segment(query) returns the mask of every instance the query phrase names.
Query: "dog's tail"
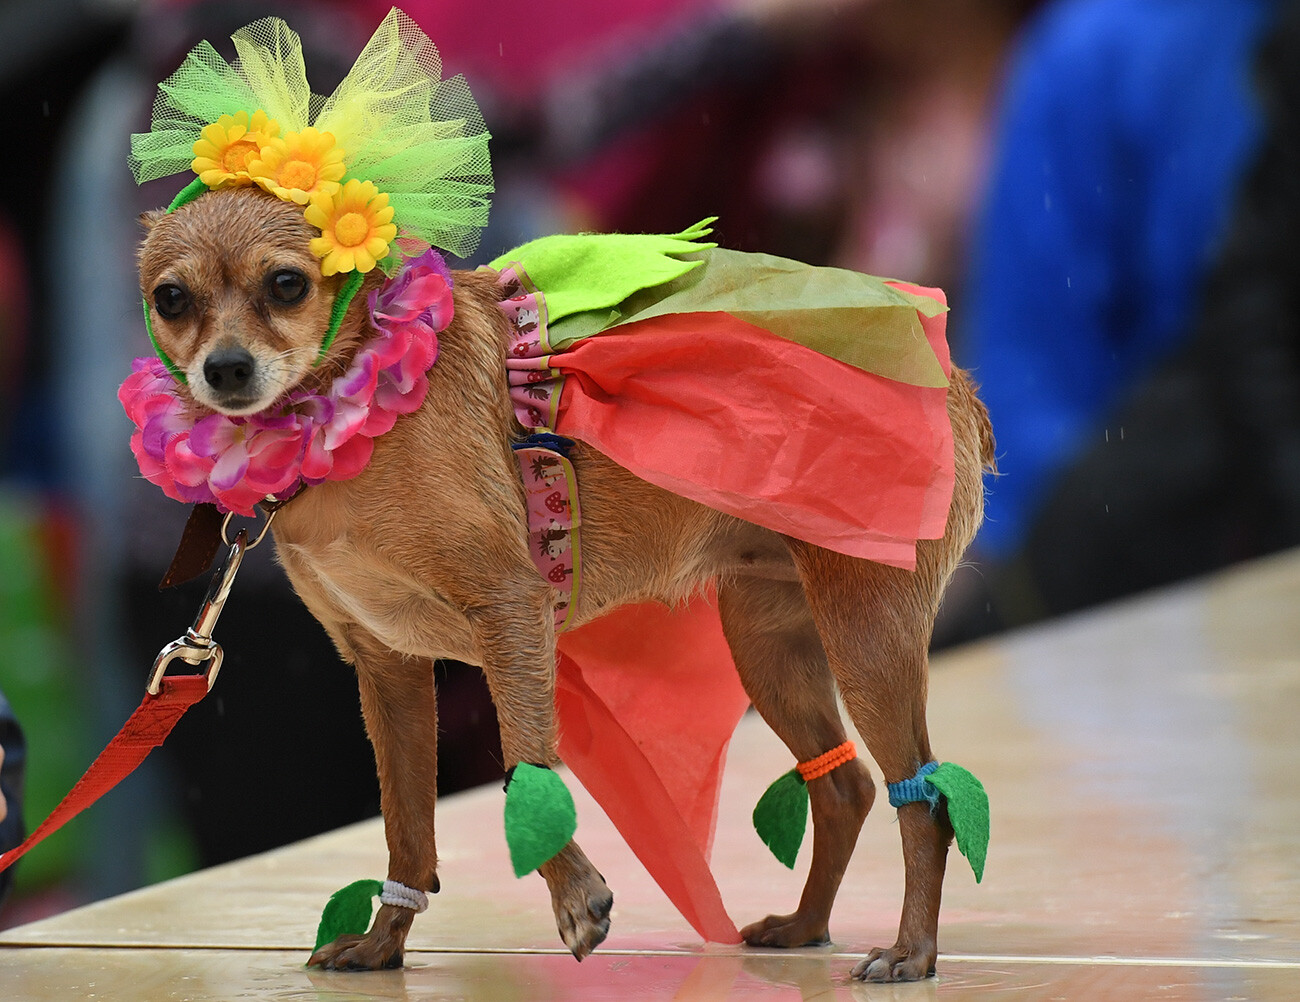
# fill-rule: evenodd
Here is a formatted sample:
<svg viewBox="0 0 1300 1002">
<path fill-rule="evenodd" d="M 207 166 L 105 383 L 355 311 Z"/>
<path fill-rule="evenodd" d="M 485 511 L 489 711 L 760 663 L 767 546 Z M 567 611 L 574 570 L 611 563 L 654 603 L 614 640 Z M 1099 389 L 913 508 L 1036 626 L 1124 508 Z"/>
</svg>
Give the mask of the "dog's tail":
<svg viewBox="0 0 1300 1002">
<path fill-rule="evenodd" d="M 988 412 L 982 401 L 980 401 L 980 454 L 985 472 L 996 475 L 998 473 L 996 456 L 996 442 Z"/>
<path fill-rule="evenodd" d="M 979 385 L 968 371 L 963 370 L 960 375 L 969 393 L 973 407 L 972 417 L 976 425 L 979 445 L 979 455 L 984 473 L 997 475 L 996 442 L 989 414 L 987 408 L 978 395 Z M 954 369 L 954 374 L 959 370 Z"/>
</svg>

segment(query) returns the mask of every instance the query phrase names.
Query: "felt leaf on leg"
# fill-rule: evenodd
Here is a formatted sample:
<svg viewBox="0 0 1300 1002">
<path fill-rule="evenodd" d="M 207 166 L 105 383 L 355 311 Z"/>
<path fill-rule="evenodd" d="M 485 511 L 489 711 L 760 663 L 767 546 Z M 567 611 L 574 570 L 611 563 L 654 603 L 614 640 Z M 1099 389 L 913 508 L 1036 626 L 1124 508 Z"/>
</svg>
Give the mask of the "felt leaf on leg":
<svg viewBox="0 0 1300 1002">
<path fill-rule="evenodd" d="M 576 810 L 572 797 L 562 779 L 551 770 L 526 763 L 518 763 L 506 789 L 505 816 L 505 831 L 513 868 L 518 878 L 536 869 L 559 853 L 572 838 L 576 830 Z"/>
<path fill-rule="evenodd" d="M 373 911 L 373 900 L 381 893 L 383 886 L 381 880 L 363 879 L 352 883 L 332 894 L 324 909 L 318 927 L 314 951 L 344 935 L 362 935 L 369 929 Z"/>
<path fill-rule="evenodd" d="M 954 830 L 958 850 L 968 859 L 978 884 L 982 879 L 990 833 L 990 813 L 988 796 L 981 782 L 969 771 L 953 763 L 945 762 L 928 777 L 928 782 L 940 791 L 946 799 L 949 818 Z"/>
<path fill-rule="evenodd" d="M 806 830 L 809 798 L 805 782 L 796 770 L 791 770 L 772 783 L 754 808 L 752 819 L 756 832 L 781 863 L 792 870 Z"/>
</svg>

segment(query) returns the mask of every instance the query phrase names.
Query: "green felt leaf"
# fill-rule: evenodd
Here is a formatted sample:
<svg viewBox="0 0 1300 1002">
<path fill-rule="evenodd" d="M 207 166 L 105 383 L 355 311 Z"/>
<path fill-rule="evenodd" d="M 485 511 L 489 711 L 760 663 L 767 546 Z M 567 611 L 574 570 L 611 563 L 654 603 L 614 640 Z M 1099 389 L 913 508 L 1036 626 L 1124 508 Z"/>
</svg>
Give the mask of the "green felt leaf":
<svg viewBox="0 0 1300 1002">
<path fill-rule="evenodd" d="M 519 878 L 536 869 L 559 853 L 572 838 L 576 830 L 576 810 L 572 797 L 562 779 L 552 770 L 525 763 L 516 766 L 506 792 L 504 819 L 506 838 L 515 875 Z"/>
<path fill-rule="evenodd" d="M 354 882 L 337 891 L 332 895 L 324 908 L 318 928 L 314 951 L 332 942 L 340 936 L 349 934 L 360 935 L 368 931 L 373 911 L 373 901 L 383 890 L 383 881 L 370 879 L 362 879 Z"/>
<path fill-rule="evenodd" d="M 809 800 L 805 782 L 796 770 L 791 770 L 772 783 L 757 803 L 752 817 L 755 830 L 779 861 L 792 869 L 806 830 Z"/>
<path fill-rule="evenodd" d="M 490 263 L 498 271 L 516 262 L 522 265 L 530 280 L 544 293 L 549 323 L 574 313 L 614 307 L 637 291 L 670 282 L 702 264 L 699 260 L 681 260 L 679 256 L 716 247 L 714 243 L 702 241 L 710 232 L 711 217 L 678 234 L 664 235 L 634 234 L 595 234 L 547 236 L 513 249 Z"/>
<path fill-rule="evenodd" d="M 969 771 L 953 763 L 945 762 L 927 778 L 946 798 L 948 814 L 954 830 L 958 849 L 968 859 L 978 884 L 982 879 L 990 835 L 990 813 L 988 796 L 981 782 Z"/>
</svg>

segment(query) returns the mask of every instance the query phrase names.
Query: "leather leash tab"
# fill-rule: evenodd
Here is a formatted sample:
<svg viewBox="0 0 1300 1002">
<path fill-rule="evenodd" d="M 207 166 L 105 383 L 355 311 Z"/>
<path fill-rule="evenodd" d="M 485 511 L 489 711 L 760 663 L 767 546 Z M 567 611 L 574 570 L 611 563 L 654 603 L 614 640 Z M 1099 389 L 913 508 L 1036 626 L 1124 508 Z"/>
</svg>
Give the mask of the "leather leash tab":
<svg viewBox="0 0 1300 1002">
<path fill-rule="evenodd" d="M 185 583 L 203 574 L 210 568 L 221 545 L 226 541 L 223 528 L 226 517 L 211 503 L 195 504 L 191 512 L 171 564 L 158 586 L 160 591 Z M 307 485 L 301 482 L 289 496 L 278 499 L 267 497 L 256 506 L 267 516 L 272 515 L 300 495 Z"/>
<path fill-rule="evenodd" d="M 188 519 L 175 555 L 169 567 L 158 586 L 160 592 L 198 577 L 209 569 L 222 542 L 222 527 L 223 517 L 214 504 L 202 503 L 194 506 Z"/>
</svg>

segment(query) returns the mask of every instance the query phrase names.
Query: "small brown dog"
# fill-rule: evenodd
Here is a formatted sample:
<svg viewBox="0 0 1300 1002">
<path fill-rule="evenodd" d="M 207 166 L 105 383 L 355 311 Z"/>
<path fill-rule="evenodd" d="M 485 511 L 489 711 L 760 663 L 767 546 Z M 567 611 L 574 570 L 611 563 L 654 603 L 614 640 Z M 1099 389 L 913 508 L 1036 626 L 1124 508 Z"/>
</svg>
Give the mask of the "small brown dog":
<svg viewBox="0 0 1300 1002">
<path fill-rule="evenodd" d="M 510 444 L 524 436 L 508 399 L 504 365 L 507 332 L 494 271 L 455 274 L 455 320 L 439 336 L 441 350 L 423 406 L 376 440 L 372 462 L 357 478 L 311 487 L 282 511 L 273 527 L 279 556 L 296 590 L 357 671 L 363 711 L 377 761 L 392 879 L 414 888 L 438 887 L 434 826 L 437 724 L 432 662 L 447 657 L 483 666 L 498 711 L 505 762 L 556 763 L 554 593 L 529 557 L 523 490 Z M 915 573 L 852 558 L 734 519 L 642 481 L 581 443 L 572 455 L 581 488 L 585 577 L 577 625 L 623 604 L 652 600 L 674 604 L 715 582 L 724 630 L 743 684 L 755 706 L 800 762 L 845 741 L 836 691 L 888 782 L 903 780 L 932 758 L 925 722 L 928 643 L 943 589 L 983 517 L 983 473 L 993 460 L 992 431 L 967 375 L 954 368 L 947 402 L 957 451 L 955 488 L 944 538 L 920 542 Z M 307 244 L 316 234 L 297 206 L 249 187 L 211 192 L 170 215 L 150 214 L 139 260 L 142 291 L 149 303 L 167 302 L 154 319 L 155 337 L 187 379 L 195 404 L 232 415 L 256 412 L 294 388 L 318 389 L 340 372 L 369 332 L 363 295 L 354 300 L 324 365 L 312 367 L 341 277 L 324 278 Z M 876 791 L 865 764 L 858 759 L 808 783 L 814 826 L 813 864 L 797 910 L 749 924 L 742 937 L 755 946 L 795 946 L 826 941 L 832 903 Z M 855 976 L 871 980 L 921 979 L 934 971 L 941 886 L 952 831 L 943 812 L 912 803 L 899 810 L 907 887 L 898 939 L 857 966 Z M 575 842 L 541 867 L 564 943 L 580 960 L 602 941 L 609 927 L 610 890 Z M 343 937 L 317 951 L 309 962 L 331 968 L 382 968 L 400 964 L 413 911 L 385 903 L 366 936 Z M 363 292 L 380 283 L 379 271 L 369 274 Z M 210 378 L 235 367 L 239 379 Z"/>
</svg>

